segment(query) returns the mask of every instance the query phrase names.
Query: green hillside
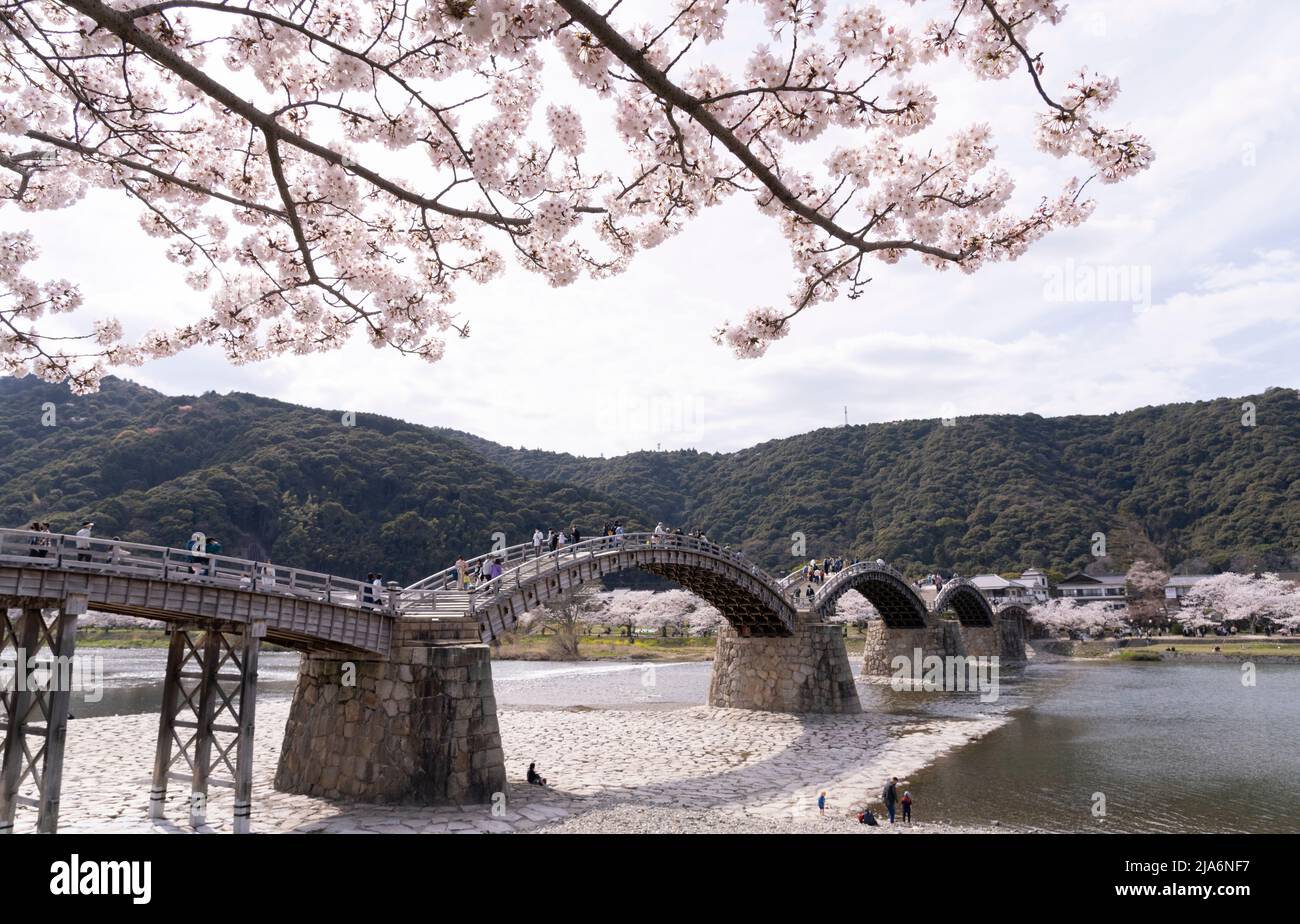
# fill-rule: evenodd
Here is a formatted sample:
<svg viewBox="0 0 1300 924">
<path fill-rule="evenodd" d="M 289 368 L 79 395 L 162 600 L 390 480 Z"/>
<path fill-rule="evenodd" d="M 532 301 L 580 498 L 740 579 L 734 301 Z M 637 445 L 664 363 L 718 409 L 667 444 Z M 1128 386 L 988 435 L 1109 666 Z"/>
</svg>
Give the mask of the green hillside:
<svg viewBox="0 0 1300 924">
<path fill-rule="evenodd" d="M 513 544 L 530 536 L 535 525 L 590 521 L 607 516 L 615 503 L 588 488 L 531 481 L 470 451 L 461 443 L 427 429 L 360 413 L 352 427 L 341 424 L 341 413 L 309 409 L 244 394 L 172 398 L 120 380 L 108 380 L 99 394 L 76 399 L 54 385 L 0 379 L 0 523 L 17 526 L 39 517 L 68 532 L 86 516 L 96 520 L 96 535 L 181 547 L 195 529 L 221 539 L 226 553 L 348 575 L 380 570 L 387 578 L 410 581 L 446 566 L 462 551 L 468 555 L 489 549 L 498 530 Z M 56 426 L 41 425 L 43 403 L 56 404 Z"/>
<path fill-rule="evenodd" d="M 311 409 L 244 394 L 171 397 L 115 378 L 87 398 L 29 379 L 0 379 L 0 523 L 17 526 L 39 517 L 66 531 L 85 517 L 95 518 L 99 535 L 178 546 L 196 529 L 221 537 L 227 552 L 344 574 L 381 570 L 390 578 L 409 581 L 490 546 L 494 531 L 524 542 L 535 525 L 565 527 L 575 520 L 589 533 L 616 516 L 638 529 L 662 520 L 737 546 L 770 569 L 790 567 L 794 533 L 805 535 L 808 556 L 834 552 L 883 559 L 911 570 L 1016 571 L 1031 565 L 1065 571 L 1092 563 L 1091 536 L 1104 531 L 1115 568 L 1142 554 L 1191 571 L 1257 567 L 1295 568 L 1300 547 L 1300 395 L 1278 388 L 1260 396 L 1145 408 L 1122 414 L 1045 418 L 1034 415 L 960 418 L 951 427 L 932 420 L 825 429 L 731 453 L 643 452 L 607 459 L 511 449 L 460 432 L 363 414 L 344 427 L 338 411 Z M 1243 400 L 1257 404 L 1257 427 L 1241 426 Z M 47 401 L 55 406 L 55 426 L 41 423 Z"/>
<path fill-rule="evenodd" d="M 1144 408 L 1121 414 L 1051 418 L 1003 415 L 961 418 L 948 427 L 935 420 L 824 429 L 726 454 L 686 452 L 638 453 L 607 460 L 511 449 L 451 431 L 441 431 L 521 475 L 584 485 L 629 501 L 653 514 L 741 545 L 755 558 L 775 566 L 791 563 L 791 535 L 804 532 L 810 555 L 843 549 L 917 570 L 1017 571 L 1032 564 L 1064 572 L 1093 563 L 1092 534 L 1105 532 L 1112 566 L 1120 569 L 1137 556 L 1155 557 L 1186 570 L 1297 567 L 1300 541 L 1300 395 L 1289 389 L 1273 389 L 1260 396 Z M 1256 404 L 1256 426 L 1242 426 L 1242 403 Z"/>
</svg>

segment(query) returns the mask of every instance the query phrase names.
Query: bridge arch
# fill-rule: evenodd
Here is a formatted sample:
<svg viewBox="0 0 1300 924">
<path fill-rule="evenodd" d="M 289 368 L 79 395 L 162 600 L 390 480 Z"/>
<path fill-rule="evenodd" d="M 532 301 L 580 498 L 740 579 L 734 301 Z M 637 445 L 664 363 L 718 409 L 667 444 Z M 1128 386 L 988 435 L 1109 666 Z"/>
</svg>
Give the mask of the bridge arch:
<svg viewBox="0 0 1300 924">
<path fill-rule="evenodd" d="M 441 600 L 442 614 L 447 615 L 448 598 L 459 597 L 463 616 L 477 620 L 484 641 L 494 640 L 514 626 L 526 611 L 556 600 L 575 587 L 633 567 L 671 580 L 715 606 L 739 636 L 788 637 L 795 632 L 795 606 L 773 577 L 724 547 L 688 536 L 637 533 L 616 537 L 600 537 L 535 555 L 531 546 L 515 547 L 475 558 L 471 564 L 497 558 L 505 569 L 500 576 L 478 584 L 472 592 L 458 594 L 455 588 L 455 569 L 448 569 L 407 588 L 399 605 L 405 615 L 417 615 L 431 605 L 422 601 L 422 594 Z"/>
<path fill-rule="evenodd" d="M 1030 617 L 1028 609 L 1022 605 L 1018 604 L 1007 604 L 996 609 L 995 612 L 999 618 L 1009 618 L 1018 619 L 1027 622 Z"/>
<path fill-rule="evenodd" d="M 962 578 L 957 578 L 948 582 L 935 599 L 932 610 L 935 615 L 950 609 L 956 616 L 962 627 L 992 627 L 994 623 L 994 611 L 988 600 L 972 582 Z"/>
<path fill-rule="evenodd" d="M 831 614 L 836 600 L 850 590 L 860 592 L 880 613 L 885 625 L 890 628 L 924 628 L 929 622 L 929 615 L 924 601 L 901 574 L 890 566 L 877 562 L 865 562 L 852 565 L 831 576 L 816 593 L 813 599 L 813 612 L 819 619 L 827 619 Z"/>
</svg>

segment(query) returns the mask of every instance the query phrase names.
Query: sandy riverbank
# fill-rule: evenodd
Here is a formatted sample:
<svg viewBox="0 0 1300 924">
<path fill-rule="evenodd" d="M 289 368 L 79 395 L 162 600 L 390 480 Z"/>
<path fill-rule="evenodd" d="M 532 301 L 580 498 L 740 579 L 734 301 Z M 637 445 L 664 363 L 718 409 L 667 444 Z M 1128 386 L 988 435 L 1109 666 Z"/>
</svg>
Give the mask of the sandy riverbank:
<svg viewBox="0 0 1300 924">
<path fill-rule="evenodd" d="M 255 751 L 254 831 L 266 833 L 353 832 L 407 833 L 556 831 L 605 833 L 684 832 L 752 833 L 881 832 L 856 823 L 852 817 L 867 798 L 876 796 L 886 776 L 908 777 L 942 754 L 992 730 L 1006 719 L 920 720 L 873 714 L 845 717 L 791 716 L 700 707 L 660 710 L 502 709 L 500 721 L 511 787 L 503 812 L 495 814 L 486 806 L 436 807 L 355 805 L 275 792 L 271 785 L 289 703 L 281 700 L 259 703 Z M 74 720 L 69 726 L 60 829 L 67 831 L 184 831 L 187 825 L 149 826 L 145 818 L 158 717 L 150 714 Z M 214 788 L 209 816 L 212 830 L 228 831 L 233 794 Z M 185 820 L 187 793 L 174 783 L 167 810 L 173 822 Z M 543 789 L 522 783 L 528 762 L 535 760 L 551 784 Z M 955 830 L 925 817 L 919 801 L 917 833 Z M 819 817 L 814 802 L 822 789 L 829 793 L 828 817 Z M 31 812 L 20 812 L 20 828 L 31 825 Z"/>
</svg>

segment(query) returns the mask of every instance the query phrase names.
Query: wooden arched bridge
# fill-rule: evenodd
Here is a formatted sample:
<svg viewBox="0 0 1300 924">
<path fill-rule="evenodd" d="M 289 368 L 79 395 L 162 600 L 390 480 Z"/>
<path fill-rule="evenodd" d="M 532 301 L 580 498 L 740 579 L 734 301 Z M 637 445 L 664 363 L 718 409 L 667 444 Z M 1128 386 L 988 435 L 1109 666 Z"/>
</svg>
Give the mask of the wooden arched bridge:
<svg viewBox="0 0 1300 924">
<path fill-rule="evenodd" d="M 26 530 L 0 530 L 0 677 L 11 671 L 0 693 L 0 834 L 12 830 L 17 806 L 35 808 L 38 831 L 55 831 L 70 694 L 66 669 L 74 654 L 77 617 L 88 609 L 164 621 L 171 634 L 150 801 L 150 816 L 162 818 L 169 782 L 190 787 L 190 824 L 203 825 L 210 785 L 235 790 L 235 831 L 248 831 L 252 790 L 252 749 L 258 650 L 264 639 L 305 653 L 276 785 L 296 791 L 363 798 L 374 785 L 388 786 L 377 798 L 461 799 L 489 794 L 505 781 L 486 653 L 469 650 L 510 630 L 527 610 L 559 599 L 576 587 L 630 567 L 669 578 L 717 607 L 737 644 L 767 640 L 801 652 L 813 625 L 824 623 L 840 595 L 854 589 L 874 604 L 886 629 L 922 630 L 950 607 L 963 627 L 990 627 L 998 618 L 983 595 L 967 582 L 954 582 L 929 606 L 899 573 L 880 563 L 856 563 L 828 577 L 809 599 L 795 576 L 779 580 L 726 546 L 689 536 L 645 533 L 591 539 L 550 550 L 528 543 L 498 548 L 409 585 L 377 588 L 360 581 L 217 554 Z M 392 751 L 391 739 L 424 738 L 410 747 L 420 756 L 399 755 L 379 768 L 366 748 Z M 384 711 L 373 690 L 405 689 L 413 706 Z M 348 733 L 355 711 L 385 746 Z M 339 679 L 341 665 L 359 666 L 363 677 L 355 689 Z M 316 754 L 336 739 L 348 755 Z M 743 674 L 747 655 L 726 660 Z M 850 675 L 846 695 L 858 707 Z M 723 702 L 755 709 L 786 707 Z"/>
</svg>

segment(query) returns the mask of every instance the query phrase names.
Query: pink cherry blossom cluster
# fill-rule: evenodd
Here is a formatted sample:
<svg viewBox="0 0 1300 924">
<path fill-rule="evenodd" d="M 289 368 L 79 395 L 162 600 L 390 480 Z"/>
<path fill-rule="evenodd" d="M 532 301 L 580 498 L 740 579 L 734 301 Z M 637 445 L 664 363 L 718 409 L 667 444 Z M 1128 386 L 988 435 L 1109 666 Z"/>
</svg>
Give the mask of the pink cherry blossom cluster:
<svg viewBox="0 0 1300 924">
<path fill-rule="evenodd" d="M 619 590 L 594 592 L 582 598 L 580 607 L 574 607 L 571 601 L 563 601 L 551 608 L 542 607 L 524 612 L 520 620 L 527 628 L 554 624 L 558 621 L 574 615 L 577 621 L 588 626 L 599 626 L 611 629 L 626 628 L 662 631 L 669 630 L 682 634 L 702 634 L 714 631 L 724 621 L 720 611 L 696 595 L 683 588 L 664 591 Z"/>
<path fill-rule="evenodd" d="M 36 322 L 47 316 L 71 313 L 81 307 L 82 297 L 76 286 L 64 279 L 39 284 L 27 275 L 26 266 L 39 255 L 29 232 L 0 232 L 0 370 L 5 374 L 19 376 L 34 373 L 49 381 L 68 381 L 76 392 L 83 393 L 95 390 L 102 376 L 104 363 L 130 365 L 140 361 L 137 352 L 117 345 L 123 335 L 120 323 L 112 319 L 96 321 L 90 334 L 57 338 L 58 346 L 35 329 Z M 87 349 L 67 348 L 82 343 Z"/>
<path fill-rule="evenodd" d="M 702 210 L 742 193 L 781 225 L 796 271 L 787 309 L 759 308 L 715 335 L 741 356 L 757 356 L 788 332 L 790 318 L 812 305 L 859 294 L 874 260 L 893 264 L 911 252 L 932 266 L 973 272 L 987 262 L 1014 259 L 1050 230 L 1082 222 L 1092 208 L 1076 178 L 1024 215 L 1009 214 L 1012 179 L 993 164 L 992 129 L 974 124 L 940 145 L 911 150 L 904 141 L 933 125 L 940 103 L 918 71 L 940 56 L 961 59 L 977 79 L 1005 79 L 1020 71 L 1045 106 L 1036 141 L 1047 154 L 1080 157 L 1104 183 L 1125 179 L 1151 163 L 1152 151 L 1139 135 L 1098 122 L 1117 94 L 1116 81 L 1080 70 L 1056 99 L 1042 80 L 1047 68 L 1028 42 L 1035 26 L 1060 22 L 1064 8 L 1051 0 L 942 0 L 950 10 L 916 31 L 871 5 L 813 0 L 756 0 L 772 37 L 731 74 L 705 48 L 726 38 L 729 4 L 723 0 L 672 0 L 651 23 L 642 4 L 615 4 L 608 14 L 581 0 L 437 0 L 405 7 L 369 0 L 242 0 L 238 5 L 187 0 L 0 0 L 0 201 L 26 211 L 65 208 L 94 188 L 122 193 L 190 285 L 210 298 L 206 313 L 122 346 L 120 326 L 101 322 L 88 337 L 103 349 L 90 356 L 61 355 L 31 314 L 73 311 L 65 282 L 33 290 L 10 279 L 0 357 L 7 371 L 94 383 L 107 367 L 216 344 L 235 362 L 335 349 L 359 332 L 373 344 L 434 361 L 443 355 L 446 335 L 470 333 L 454 306 L 459 291 L 501 274 L 509 256 L 556 286 L 621 272 L 639 250 L 657 247 Z M 582 88 L 612 104 L 616 159 L 606 164 L 610 145 L 594 145 L 580 106 L 545 96 L 548 45 Z M 849 137 L 815 170 L 792 151 L 833 131 Z"/>
<path fill-rule="evenodd" d="M 1202 579 L 1193 585 L 1181 602 L 1173 617 L 1193 628 L 1233 622 L 1267 621 L 1294 631 L 1300 629 L 1300 591 L 1290 582 L 1282 579 L 1275 573 L 1249 574 L 1227 572 Z"/>
<path fill-rule="evenodd" d="M 1028 611 L 1030 621 L 1051 633 L 1072 631 L 1088 633 L 1119 629 L 1127 624 L 1126 611 L 1121 607 L 1113 607 L 1104 603 L 1086 603 L 1074 598 L 1059 597 L 1031 606 Z"/>
</svg>

